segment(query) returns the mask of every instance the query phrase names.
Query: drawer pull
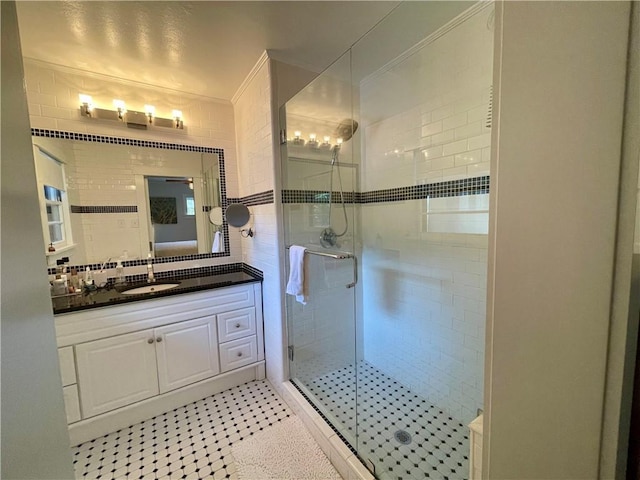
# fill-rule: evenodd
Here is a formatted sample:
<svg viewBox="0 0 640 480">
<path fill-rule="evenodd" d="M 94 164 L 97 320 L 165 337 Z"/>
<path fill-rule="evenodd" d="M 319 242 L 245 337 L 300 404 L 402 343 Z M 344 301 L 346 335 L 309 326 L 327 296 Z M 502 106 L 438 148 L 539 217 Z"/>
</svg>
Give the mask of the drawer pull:
<svg viewBox="0 0 640 480">
<path fill-rule="evenodd" d="M 240 328 L 241 326 L 241 324 L 240 323 L 236 323 L 235 326 L 235 328 Z"/>
<path fill-rule="evenodd" d="M 157 344 L 158 343 L 162 342 L 162 337 L 157 337 L 156 340 Z"/>
<path fill-rule="evenodd" d="M 237 356 L 240 357 L 242 357 L 242 352 L 238 352 Z"/>
<path fill-rule="evenodd" d="M 147 342 L 148 344 L 152 344 L 154 343 L 154 339 L 152 338 L 148 339 Z"/>
</svg>

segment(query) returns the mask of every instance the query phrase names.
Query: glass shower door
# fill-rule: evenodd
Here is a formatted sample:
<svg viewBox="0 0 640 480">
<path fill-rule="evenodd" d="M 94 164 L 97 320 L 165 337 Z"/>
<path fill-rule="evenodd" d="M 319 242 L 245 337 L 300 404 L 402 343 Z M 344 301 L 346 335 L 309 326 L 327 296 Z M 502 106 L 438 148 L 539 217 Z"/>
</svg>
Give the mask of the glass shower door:
<svg viewBox="0 0 640 480">
<path fill-rule="evenodd" d="M 305 262 L 308 292 L 305 305 L 289 294 L 286 305 L 289 346 L 290 380 L 342 435 L 355 448 L 357 444 L 356 417 L 356 278 L 357 272 L 354 251 L 354 193 L 359 171 L 353 161 L 356 142 L 351 104 L 350 57 L 347 53 L 287 103 L 280 113 L 285 141 L 282 151 L 283 206 L 286 247 L 297 245 L 306 247 Z M 290 268 L 287 254 L 287 273 Z"/>
</svg>

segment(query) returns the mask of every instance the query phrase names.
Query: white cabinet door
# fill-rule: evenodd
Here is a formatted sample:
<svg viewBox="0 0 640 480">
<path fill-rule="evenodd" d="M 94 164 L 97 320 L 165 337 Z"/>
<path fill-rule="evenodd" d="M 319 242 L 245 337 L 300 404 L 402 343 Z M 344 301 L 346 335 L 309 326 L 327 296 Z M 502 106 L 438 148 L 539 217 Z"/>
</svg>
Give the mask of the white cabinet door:
<svg viewBox="0 0 640 480">
<path fill-rule="evenodd" d="M 73 347 L 69 346 L 70 347 L 59 348 L 58 352 L 62 381 L 62 385 L 65 386 L 71 385 L 77 383 Z"/>
<path fill-rule="evenodd" d="M 68 424 L 79 421 L 81 418 L 77 385 L 74 384 L 63 387 L 63 395 L 67 420 Z"/>
<path fill-rule="evenodd" d="M 157 359 L 160 394 L 213 376 L 219 373 L 219 364 L 217 352 L 217 343 L 216 322 L 215 315 L 162 327 L 155 328 Z"/>
<path fill-rule="evenodd" d="M 83 418 L 87 418 L 102 413 L 157 395 L 159 391 L 156 370 L 156 356 L 153 330 L 147 330 L 76 345 L 76 352 L 78 379 Z"/>
</svg>

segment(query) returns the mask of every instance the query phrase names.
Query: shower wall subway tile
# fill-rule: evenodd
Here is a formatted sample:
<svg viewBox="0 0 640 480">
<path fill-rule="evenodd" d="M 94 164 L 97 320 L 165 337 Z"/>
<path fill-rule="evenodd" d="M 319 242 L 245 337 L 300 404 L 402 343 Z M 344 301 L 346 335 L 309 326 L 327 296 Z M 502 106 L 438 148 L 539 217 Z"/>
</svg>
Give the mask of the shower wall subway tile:
<svg viewBox="0 0 640 480">
<path fill-rule="evenodd" d="M 234 105 L 237 140 L 238 158 L 240 159 L 238 171 L 240 183 L 239 196 L 245 196 L 274 189 L 274 178 L 272 132 L 271 92 L 269 70 L 269 62 L 264 62 Z"/>
<path fill-rule="evenodd" d="M 274 164 L 271 125 L 272 120 L 271 103 L 271 82 L 269 61 L 262 63 L 234 103 L 238 156 L 238 193 L 234 197 L 247 200 L 251 214 L 249 223 L 245 228 L 251 227 L 255 233 L 253 237 L 240 237 L 243 255 L 243 262 L 261 270 L 264 274 L 263 289 L 263 309 L 265 332 L 265 354 L 267 377 L 276 388 L 280 389 L 285 373 L 285 359 L 283 345 L 285 345 L 282 299 L 283 295 L 280 280 L 280 249 L 278 239 L 278 227 L 276 205 L 273 201 L 274 181 Z M 237 227 L 230 230 L 238 232 Z"/>
<path fill-rule="evenodd" d="M 488 193 L 488 189 L 457 196 L 361 205 L 363 239 L 362 264 L 364 360 L 401 382 L 463 423 L 468 423 L 476 417 L 476 409 L 482 406 L 486 296 Z M 364 134 L 361 191 L 369 192 L 405 186 L 489 176 L 490 130 L 487 126 L 492 79 L 493 34 L 486 27 L 491 8 L 487 8 L 434 41 L 425 45 L 383 72 L 366 80 L 361 86 L 361 105 Z"/>
</svg>

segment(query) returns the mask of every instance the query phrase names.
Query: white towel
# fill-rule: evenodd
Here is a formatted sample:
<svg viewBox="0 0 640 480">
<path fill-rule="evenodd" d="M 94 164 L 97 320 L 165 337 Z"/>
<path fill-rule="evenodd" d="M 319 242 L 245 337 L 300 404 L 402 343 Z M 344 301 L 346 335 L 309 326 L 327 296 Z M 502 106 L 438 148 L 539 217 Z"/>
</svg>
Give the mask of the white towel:
<svg viewBox="0 0 640 480">
<path fill-rule="evenodd" d="M 306 306 L 308 296 L 307 283 L 307 278 L 305 264 L 305 254 L 306 248 L 299 246 L 291 246 L 289 254 L 290 256 L 290 271 L 289 278 L 286 289 L 286 293 L 292 295 L 296 296 L 296 300 Z"/>
<path fill-rule="evenodd" d="M 216 231 L 215 233 L 213 242 L 212 247 L 212 253 L 220 253 L 224 252 L 224 247 L 223 242 L 222 235 L 220 231 Z"/>
</svg>

